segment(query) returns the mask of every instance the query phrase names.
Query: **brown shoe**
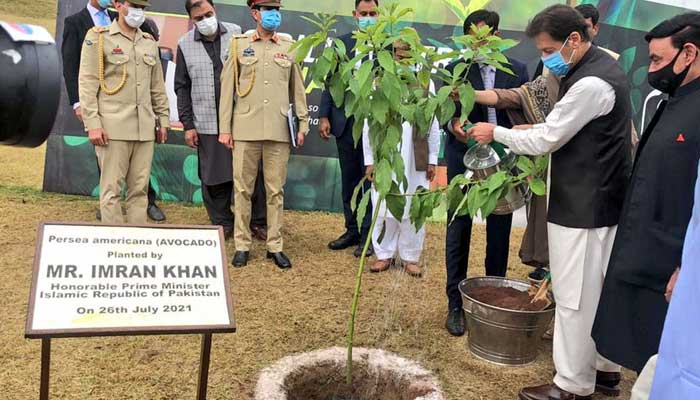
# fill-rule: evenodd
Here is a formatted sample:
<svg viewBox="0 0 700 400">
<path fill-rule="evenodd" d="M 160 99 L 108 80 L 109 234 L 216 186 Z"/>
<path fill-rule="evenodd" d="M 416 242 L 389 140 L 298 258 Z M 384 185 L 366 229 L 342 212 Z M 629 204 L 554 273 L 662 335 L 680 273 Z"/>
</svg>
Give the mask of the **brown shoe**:
<svg viewBox="0 0 700 400">
<path fill-rule="evenodd" d="M 420 278 L 422 277 L 422 271 L 420 267 L 419 267 L 417 263 L 405 263 L 403 264 L 404 270 L 408 275 L 409 275 L 413 277 Z"/>
<path fill-rule="evenodd" d="M 391 267 L 392 261 L 391 259 L 383 260 L 381 260 L 377 259 L 370 268 L 370 272 L 374 273 L 378 273 L 386 271 Z"/>
<path fill-rule="evenodd" d="M 541 385 L 543 386 L 523 388 L 519 394 L 519 400 L 591 400 L 592 396 L 581 396 L 562 390 L 554 384 Z"/>
<path fill-rule="evenodd" d="M 263 226 L 252 225 L 251 228 L 251 232 L 254 238 L 261 241 L 267 241 L 267 228 Z"/>
<path fill-rule="evenodd" d="M 595 392 L 610 397 L 616 397 L 620 396 L 620 391 L 619 384 L 621 380 L 621 374 L 618 372 L 611 372 L 597 371 L 596 378 L 596 385 Z"/>
</svg>

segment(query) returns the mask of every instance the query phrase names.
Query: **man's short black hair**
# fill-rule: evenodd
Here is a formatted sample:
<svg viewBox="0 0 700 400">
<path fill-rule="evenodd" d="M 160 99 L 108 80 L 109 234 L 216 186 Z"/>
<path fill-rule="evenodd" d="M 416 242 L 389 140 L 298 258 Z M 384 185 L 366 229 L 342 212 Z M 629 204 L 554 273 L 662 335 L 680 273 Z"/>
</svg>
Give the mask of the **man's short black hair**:
<svg viewBox="0 0 700 400">
<path fill-rule="evenodd" d="M 355 0 L 355 8 L 357 8 L 358 7 L 360 3 L 365 2 L 374 2 L 377 7 L 379 6 L 379 0 Z"/>
<path fill-rule="evenodd" d="M 199 7 L 205 2 L 209 3 L 210 5 L 214 6 L 213 1 L 214 0 L 186 0 L 185 3 L 185 8 L 188 15 L 191 15 L 191 10 Z"/>
<path fill-rule="evenodd" d="M 659 39 L 671 37 L 674 48 L 681 49 L 687 43 L 691 43 L 700 48 L 700 13 L 694 12 L 679 15 L 662 22 L 650 31 L 645 37 L 646 41 L 649 42 L 654 39 Z"/>
<path fill-rule="evenodd" d="M 590 37 L 585 19 L 579 12 L 570 6 L 562 5 L 554 5 L 545 9 L 536 15 L 529 23 L 526 32 L 528 37 L 533 38 L 542 33 L 547 33 L 555 40 L 561 42 L 565 42 L 573 32 L 578 32 L 584 41 L 590 41 Z"/>
<path fill-rule="evenodd" d="M 593 26 L 598 25 L 600 17 L 599 11 L 594 5 L 590 4 L 582 4 L 575 7 L 576 10 L 586 19 L 591 19 Z"/>
<path fill-rule="evenodd" d="M 483 23 L 488 26 L 492 28 L 491 34 L 499 30 L 500 18 L 499 14 L 493 11 L 481 9 L 482 10 L 477 10 L 468 15 L 464 22 L 463 29 L 464 35 L 468 34 L 470 30 L 472 25 L 478 25 L 479 23 Z"/>
</svg>

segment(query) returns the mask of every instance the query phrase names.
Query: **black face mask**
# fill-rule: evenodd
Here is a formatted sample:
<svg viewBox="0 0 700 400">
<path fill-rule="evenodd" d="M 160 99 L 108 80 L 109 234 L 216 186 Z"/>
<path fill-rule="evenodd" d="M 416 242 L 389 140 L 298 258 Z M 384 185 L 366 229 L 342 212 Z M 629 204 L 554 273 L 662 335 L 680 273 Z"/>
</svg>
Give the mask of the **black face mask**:
<svg viewBox="0 0 700 400">
<path fill-rule="evenodd" d="M 654 72 L 650 72 L 648 75 L 648 82 L 652 87 L 661 91 L 661 92 L 673 95 L 685 79 L 689 72 L 692 64 L 687 66 L 684 71 L 679 74 L 676 74 L 673 69 L 677 60 L 683 51 L 683 49 L 681 49 L 671 62 L 664 67 Z"/>
</svg>

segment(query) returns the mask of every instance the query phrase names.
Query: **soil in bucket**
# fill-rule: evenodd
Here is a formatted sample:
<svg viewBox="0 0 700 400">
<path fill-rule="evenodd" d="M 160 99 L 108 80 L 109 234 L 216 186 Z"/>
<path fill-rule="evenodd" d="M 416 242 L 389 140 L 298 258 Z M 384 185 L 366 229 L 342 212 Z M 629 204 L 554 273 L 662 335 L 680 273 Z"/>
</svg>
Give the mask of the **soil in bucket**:
<svg viewBox="0 0 700 400">
<path fill-rule="evenodd" d="M 533 303 L 532 302 L 533 297 L 528 292 L 524 292 L 510 287 L 502 287 L 485 286 L 469 289 L 468 296 L 482 303 L 501 308 L 517 311 L 541 311 L 547 308 L 549 304 L 546 300 L 539 300 Z"/>
</svg>

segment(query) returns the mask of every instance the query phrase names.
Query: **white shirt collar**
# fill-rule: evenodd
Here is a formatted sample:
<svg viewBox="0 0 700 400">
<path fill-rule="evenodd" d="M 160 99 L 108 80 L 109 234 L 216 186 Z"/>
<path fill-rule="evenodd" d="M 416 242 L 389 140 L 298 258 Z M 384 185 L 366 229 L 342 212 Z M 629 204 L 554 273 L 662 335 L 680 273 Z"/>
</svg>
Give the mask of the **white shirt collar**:
<svg viewBox="0 0 700 400">
<path fill-rule="evenodd" d="M 91 16 L 96 16 L 99 12 L 104 11 L 95 7 L 89 2 L 88 2 L 87 7 L 88 11 L 89 11 Z M 104 10 L 105 12 L 107 11 L 105 10 Z"/>
</svg>

